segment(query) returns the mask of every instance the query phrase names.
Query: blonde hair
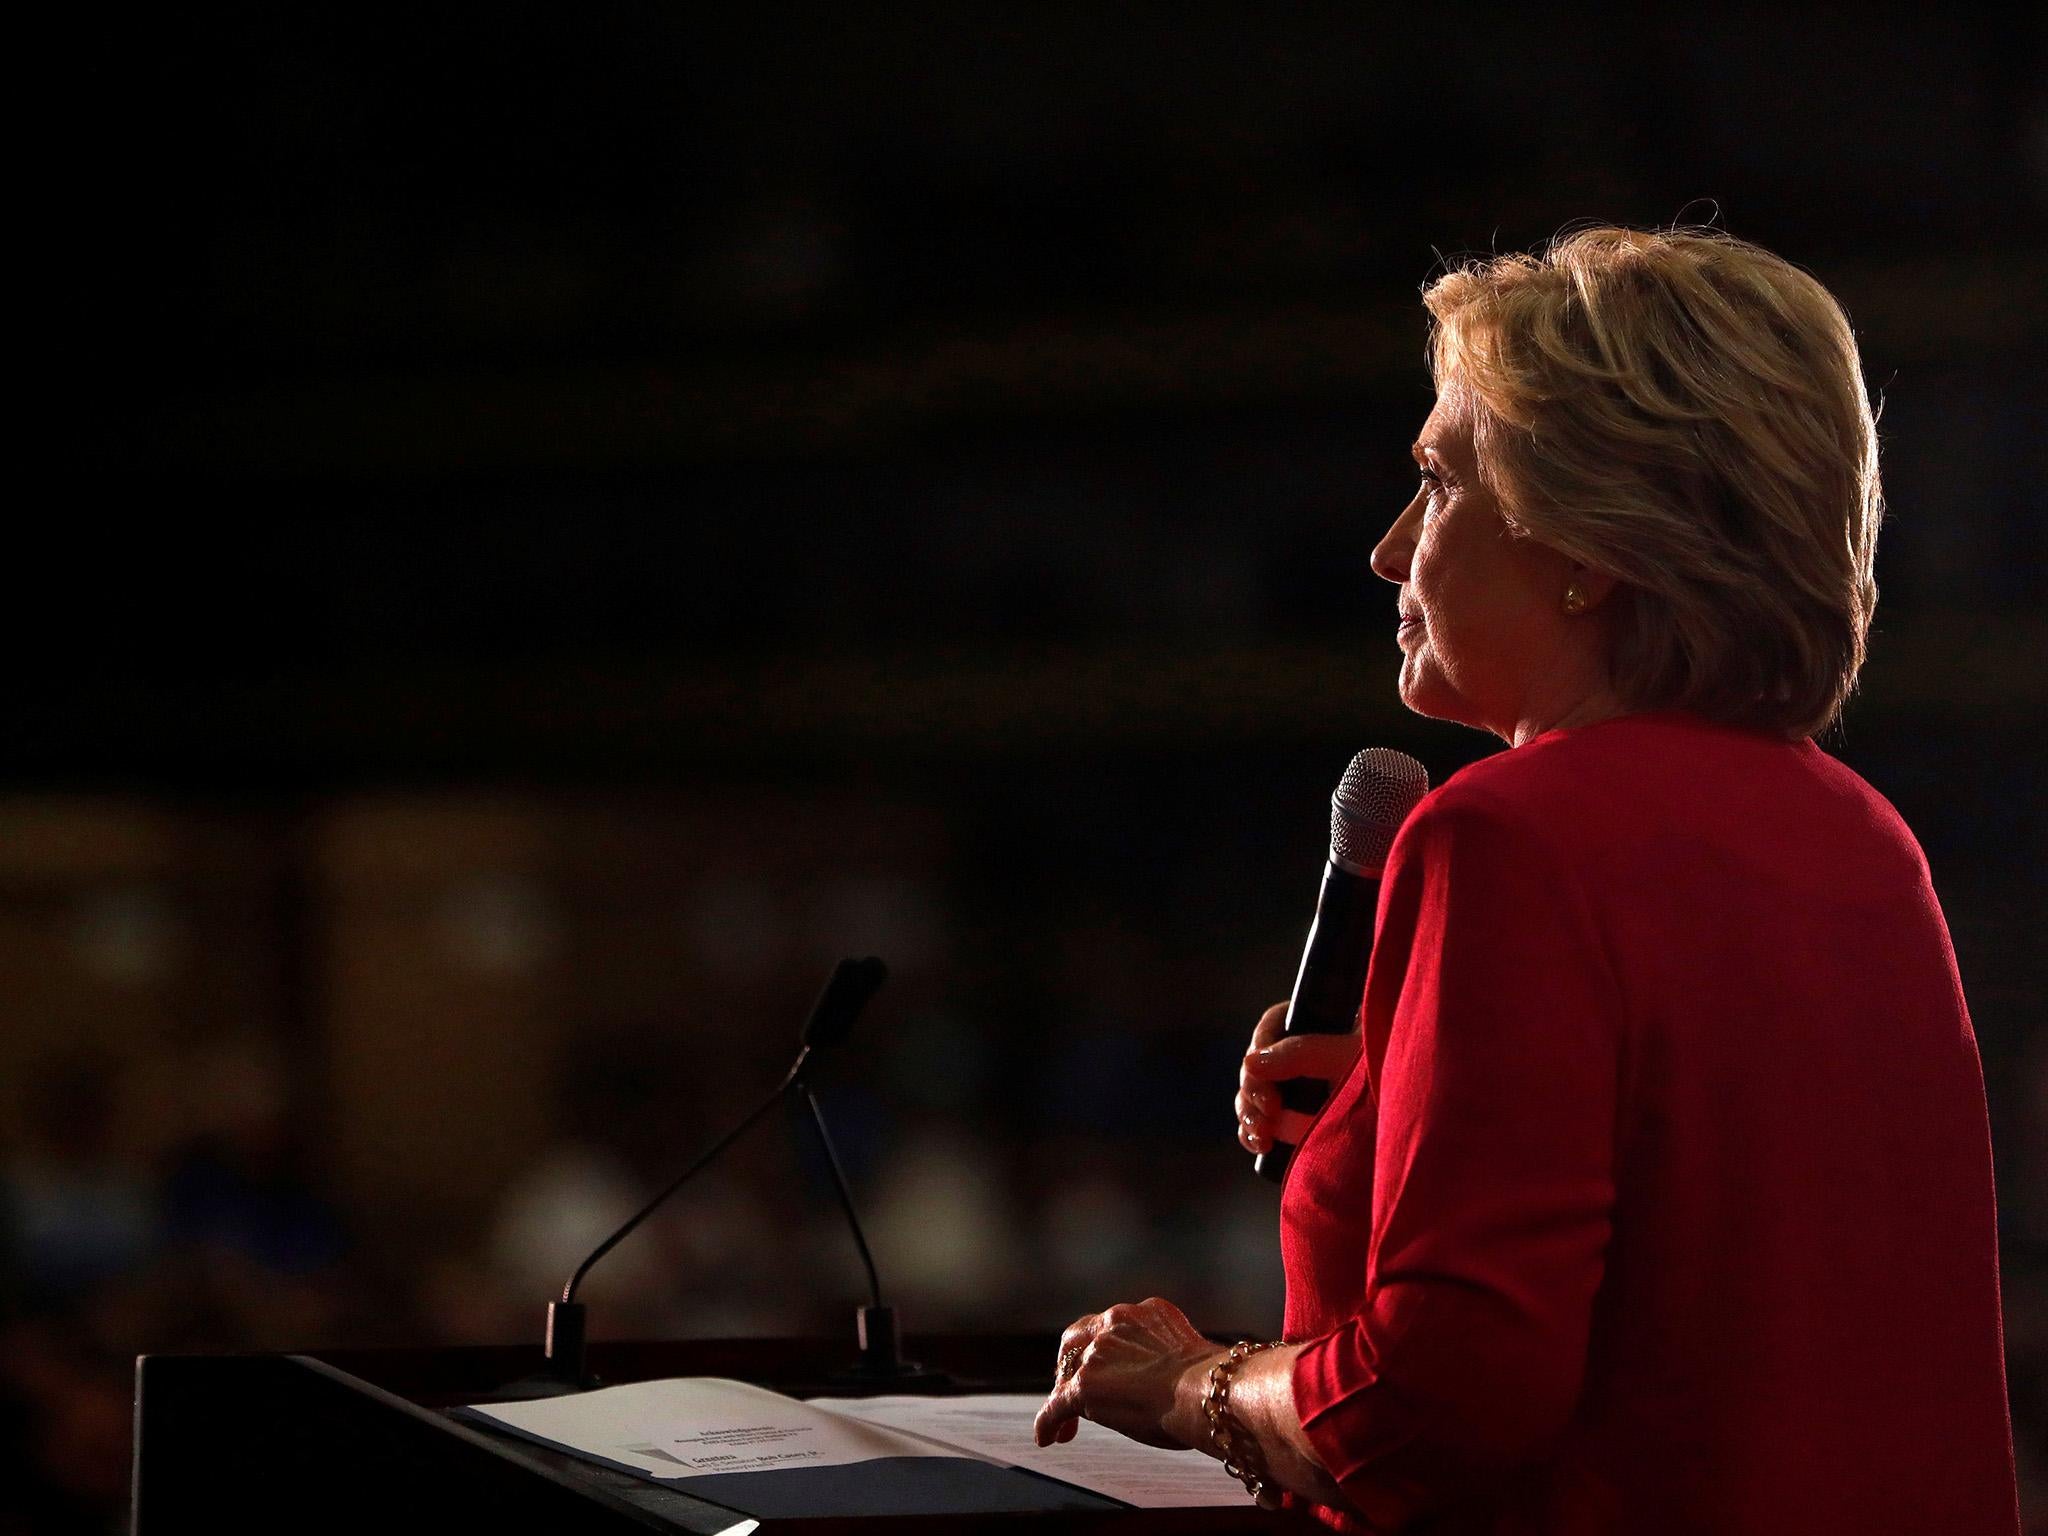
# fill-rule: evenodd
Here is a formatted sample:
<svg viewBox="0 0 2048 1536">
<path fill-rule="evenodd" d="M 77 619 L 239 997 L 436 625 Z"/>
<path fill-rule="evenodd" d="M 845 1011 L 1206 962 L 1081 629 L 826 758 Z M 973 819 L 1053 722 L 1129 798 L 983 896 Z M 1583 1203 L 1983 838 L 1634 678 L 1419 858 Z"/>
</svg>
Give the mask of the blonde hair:
<svg viewBox="0 0 2048 1536">
<path fill-rule="evenodd" d="M 1854 688 L 1877 595 L 1872 562 L 1883 509 L 1875 427 L 1853 332 L 1841 307 L 1817 280 L 1763 249 L 1713 230 L 1589 227 L 1558 237 L 1538 256 L 1513 254 L 1465 263 L 1427 286 L 1431 369 L 1440 389 L 1456 384 L 1471 392 L 1480 471 L 1516 529 L 1618 580 L 1607 609 L 1610 684 L 1631 709 L 1681 709 L 1799 739 L 1830 726 Z"/>
</svg>

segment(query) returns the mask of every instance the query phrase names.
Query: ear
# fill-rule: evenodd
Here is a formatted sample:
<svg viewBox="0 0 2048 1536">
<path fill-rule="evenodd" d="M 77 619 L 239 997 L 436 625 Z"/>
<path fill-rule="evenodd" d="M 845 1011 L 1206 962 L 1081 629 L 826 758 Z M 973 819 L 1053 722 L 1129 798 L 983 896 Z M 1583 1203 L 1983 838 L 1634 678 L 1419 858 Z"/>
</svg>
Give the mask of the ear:
<svg viewBox="0 0 2048 1536">
<path fill-rule="evenodd" d="M 1617 579 L 1612 573 L 1600 570 L 1574 560 L 1567 566 L 1567 577 L 1569 584 L 1577 589 L 1585 599 L 1585 612 L 1590 612 L 1600 606 L 1610 595 L 1617 584 Z"/>
</svg>

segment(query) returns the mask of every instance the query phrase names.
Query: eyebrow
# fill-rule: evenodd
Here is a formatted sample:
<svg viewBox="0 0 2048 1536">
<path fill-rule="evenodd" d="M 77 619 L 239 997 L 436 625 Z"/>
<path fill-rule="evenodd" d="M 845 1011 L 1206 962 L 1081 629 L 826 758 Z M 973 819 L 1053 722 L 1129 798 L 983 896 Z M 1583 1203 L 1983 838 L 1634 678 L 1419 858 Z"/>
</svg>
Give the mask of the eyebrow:
<svg viewBox="0 0 2048 1536">
<path fill-rule="evenodd" d="M 1426 444 L 1419 440 L 1411 445 L 1411 455 L 1419 465 L 1425 464 L 1427 455 L 1435 450 L 1434 444 Z"/>
</svg>

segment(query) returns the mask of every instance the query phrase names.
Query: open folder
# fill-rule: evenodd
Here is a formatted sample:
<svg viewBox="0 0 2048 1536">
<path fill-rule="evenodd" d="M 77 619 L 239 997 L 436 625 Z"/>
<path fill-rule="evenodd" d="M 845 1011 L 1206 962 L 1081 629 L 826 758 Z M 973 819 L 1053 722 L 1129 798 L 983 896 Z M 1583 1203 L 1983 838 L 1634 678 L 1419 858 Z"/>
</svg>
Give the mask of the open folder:
<svg viewBox="0 0 2048 1536">
<path fill-rule="evenodd" d="M 1067 1445 L 1035 1447 L 1030 1427 L 1043 1398 L 1032 1394 L 798 1399 L 741 1382 L 717 1378 L 682 1378 L 637 1383 L 524 1402 L 480 1404 L 456 1410 L 457 1416 L 641 1476 L 758 1519 L 868 1514 L 926 1514 L 1241 1505 L 1246 1495 L 1221 1463 L 1197 1452 L 1150 1448 L 1086 1421 Z"/>
</svg>

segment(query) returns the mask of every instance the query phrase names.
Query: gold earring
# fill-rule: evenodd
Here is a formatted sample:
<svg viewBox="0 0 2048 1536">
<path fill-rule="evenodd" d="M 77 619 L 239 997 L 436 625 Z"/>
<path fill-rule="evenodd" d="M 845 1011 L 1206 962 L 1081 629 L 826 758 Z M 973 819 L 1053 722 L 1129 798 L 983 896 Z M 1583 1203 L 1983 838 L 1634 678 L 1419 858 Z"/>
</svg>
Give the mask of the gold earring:
<svg viewBox="0 0 2048 1536">
<path fill-rule="evenodd" d="M 1576 615 L 1583 612 L 1586 607 L 1586 599 L 1576 586 L 1568 586 L 1563 601 L 1563 609 L 1567 614 Z"/>
</svg>

